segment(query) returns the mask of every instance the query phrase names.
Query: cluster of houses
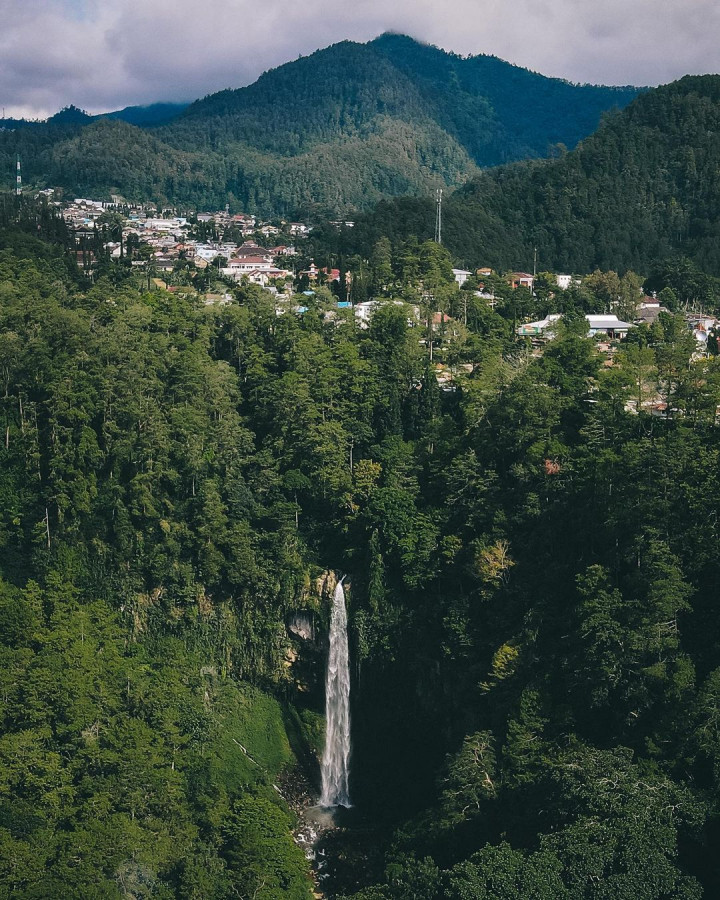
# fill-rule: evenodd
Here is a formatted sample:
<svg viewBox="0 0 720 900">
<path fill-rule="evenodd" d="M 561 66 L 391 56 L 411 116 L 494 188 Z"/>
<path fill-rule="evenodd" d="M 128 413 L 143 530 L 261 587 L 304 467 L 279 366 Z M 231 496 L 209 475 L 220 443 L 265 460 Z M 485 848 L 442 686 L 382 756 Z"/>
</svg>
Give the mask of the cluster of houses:
<svg viewBox="0 0 720 900">
<path fill-rule="evenodd" d="M 655 322 L 661 312 L 668 312 L 655 298 L 647 297 L 639 304 L 635 321 L 631 323 L 621 321 L 615 314 L 589 314 L 585 316 L 588 324 L 588 336 L 603 338 L 612 342 L 625 338 L 631 329 L 643 324 L 651 325 Z M 683 316 L 698 345 L 697 352 L 702 355 L 706 352 L 710 335 L 717 330 L 720 323 L 716 317 L 704 313 L 685 312 Z M 562 314 L 550 314 L 543 319 L 518 326 L 516 330 L 518 336 L 531 338 L 536 346 L 554 337 L 558 321 L 562 319 Z"/>
<path fill-rule="evenodd" d="M 277 265 L 276 261 L 279 257 L 288 255 L 288 247 L 280 246 L 269 249 L 264 248 L 253 241 L 245 241 L 243 244 L 230 250 L 230 254 L 227 258 L 224 266 L 219 266 L 219 270 L 222 275 L 237 281 L 246 280 L 266 289 L 273 282 L 281 282 L 291 285 L 294 277 L 292 272 Z M 207 252 L 214 248 L 202 248 Z"/>
<path fill-rule="evenodd" d="M 634 324 L 621 321 L 616 315 L 609 314 L 585 315 L 588 325 L 588 336 L 593 337 L 600 334 L 611 340 L 618 340 L 625 337 Z M 562 318 L 562 314 L 550 314 L 543 319 L 518 326 L 515 332 L 522 337 L 529 337 L 544 340 L 549 340 L 554 336 L 558 323 Z"/>
<path fill-rule="evenodd" d="M 129 205 L 117 196 L 110 202 L 79 198 L 63 205 L 63 214 L 68 226 L 80 237 L 91 238 L 96 232 L 100 218 L 109 212 L 121 213 L 123 220 L 121 240 L 109 241 L 104 245 L 113 257 L 120 258 L 132 243 L 146 247 L 147 252 L 132 259 L 132 266 L 150 267 L 159 275 L 174 271 L 181 260 L 201 270 L 217 263 L 219 274 L 237 281 L 244 280 L 264 288 L 283 289 L 286 284 L 289 289 L 295 276 L 287 267 L 287 261 L 298 253 L 293 243 L 279 244 L 265 248 L 252 239 L 257 237 L 272 238 L 284 233 L 294 239 L 307 237 L 312 227 L 302 222 L 282 222 L 279 226 L 258 221 L 254 215 L 225 211 L 197 213 L 191 225 L 187 217 L 164 213 L 157 216 L 157 209 L 151 205 Z M 192 238 L 194 223 L 203 224 L 213 223 L 219 240 L 203 241 Z M 229 230 L 247 239 L 240 243 L 223 240 L 222 234 Z M 315 281 L 317 273 L 309 278 Z"/>
<path fill-rule="evenodd" d="M 669 312 L 656 297 L 646 295 L 639 300 L 633 322 L 622 321 L 616 315 L 607 313 L 586 315 L 589 337 L 597 337 L 611 342 L 615 342 L 625 337 L 631 329 L 641 325 L 653 325 L 658 319 L 660 314 Z M 720 322 L 716 317 L 707 314 L 687 311 L 682 314 L 697 343 L 697 352 L 700 356 L 707 352 L 708 341 L 711 334 L 717 332 Z M 529 337 L 534 345 L 538 346 L 552 338 L 556 331 L 558 321 L 562 319 L 562 314 L 550 314 L 540 320 L 522 324 L 515 329 L 519 337 Z M 570 284 L 570 276 L 557 275 L 558 286 L 564 289 Z"/>
<path fill-rule="evenodd" d="M 204 243 L 188 240 L 171 243 L 155 238 L 146 241 L 154 251 L 150 259 L 153 269 L 160 273 L 174 271 L 179 261 L 184 261 L 199 271 L 216 266 L 218 274 L 236 281 L 246 281 L 267 288 L 277 289 L 277 283 L 291 285 L 295 274 L 278 263 L 278 259 L 295 254 L 294 248 L 280 246 L 267 249 L 252 241 L 246 241 L 241 244 L 221 242 L 210 242 Z M 134 260 L 132 264 L 142 266 L 148 263 L 144 260 Z M 112 253 L 119 255 L 117 247 Z"/>
<path fill-rule="evenodd" d="M 49 189 L 41 192 L 62 208 L 65 220 L 73 227 L 92 226 L 102 214 L 111 211 L 122 213 L 127 219 L 128 225 L 147 232 L 176 232 L 188 226 L 188 218 L 175 215 L 173 210 L 159 210 L 152 204 L 137 204 L 129 203 L 119 196 L 114 196 L 110 202 L 79 198 L 63 202 L 52 200 L 53 190 Z M 282 221 L 279 225 L 259 221 L 255 215 L 244 213 L 231 214 L 227 206 L 224 211 L 200 212 L 193 216 L 198 223 L 213 223 L 221 231 L 232 227 L 238 230 L 245 236 L 260 234 L 265 238 L 284 233 L 297 237 L 306 237 L 312 229 L 307 223 Z"/>
</svg>

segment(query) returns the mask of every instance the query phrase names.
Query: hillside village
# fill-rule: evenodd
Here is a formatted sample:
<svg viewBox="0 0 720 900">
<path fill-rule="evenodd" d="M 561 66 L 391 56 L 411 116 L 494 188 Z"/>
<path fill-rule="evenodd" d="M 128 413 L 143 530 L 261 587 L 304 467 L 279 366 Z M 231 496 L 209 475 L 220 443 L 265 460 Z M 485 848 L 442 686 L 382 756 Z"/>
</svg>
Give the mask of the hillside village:
<svg viewBox="0 0 720 900">
<path fill-rule="evenodd" d="M 257 242 L 257 237 L 269 242 L 283 232 L 293 239 L 309 235 L 310 227 L 303 223 L 291 222 L 278 226 L 256 220 L 255 215 L 231 214 L 226 210 L 213 213 L 200 213 L 189 218 L 162 211 L 159 216 L 155 207 L 146 205 L 128 207 L 119 202 L 111 203 L 79 198 L 63 206 L 63 216 L 81 244 L 92 244 L 99 227 L 106 226 L 113 239 L 102 244 L 115 260 L 129 255 L 132 266 L 152 272 L 159 286 L 164 276 L 186 267 L 201 271 L 214 264 L 219 275 L 235 281 L 242 280 L 277 291 L 293 280 L 295 273 L 286 266 L 297 253 L 294 244 L 274 244 L 267 249 Z M 92 259 L 80 249 L 78 253 L 79 264 L 91 269 Z"/>
<path fill-rule="evenodd" d="M 451 270 L 456 300 L 447 303 L 447 310 L 431 310 L 433 297 L 421 289 L 420 303 L 385 295 L 359 298 L 353 284 L 353 272 L 332 266 L 319 266 L 308 255 L 307 242 L 313 227 L 305 222 L 263 221 L 251 214 L 220 211 L 180 215 L 174 210 L 159 210 L 152 205 L 129 206 L 117 197 L 111 203 L 81 198 L 60 204 L 46 191 L 46 199 L 61 209 L 64 220 L 75 237 L 77 262 L 91 278 L 100 251 L 116 261 L 125 260 L 149 286 L 180 294 L 195 293 L 206 304 L 231 304 L 239 287 L 254 285 L 274 297 L 276 315 L 291 313 L 301 315 L 320 301 L 325 320 L 339 322 L 339 315 L 351 311 L 359 328 L 367 329 L 376 311 L 388 302 L 406 308 L 408 326 L 421 329 L 420 343 L 428 350 L 439 386 L 446 391 L 456 391 L 458 375 L 472 372 L 476 364 L 471 355 L 451 351 L 466 340 L 469 296 L 494 312 L 510 302 L 508 297 L 521 296 L 533 307 L 559 308 L 557 298 L 571 289 L 581 289 L 588 279 L 564 273 L 495 272 L 490 267 Z M 639 290 L 635 299 L 621 309 L 611 300 L 603 313 L 586 313 L 587 331 L 609 367 L 622 341 L 637 327 L 656 325 L 662 313 L 670 313 L 658 297 Z M 541 355 L 547 342 L 556 336 L 564 314 L 550 310 L 542 318 L 528 321 L 526 314 L 514 326 L 516 337 L 534 356 Z M 684 309 L 682 313 L 687 331 L 695 338 L 694 360 L 717 353 L 718 319 L 698 309 Z M 651 412 L 664 413 L 661 399 L 651 391 L 644 404 Z M 331 222 L 331 226 L 353 227 L 353 221 Z"/>
</svg>

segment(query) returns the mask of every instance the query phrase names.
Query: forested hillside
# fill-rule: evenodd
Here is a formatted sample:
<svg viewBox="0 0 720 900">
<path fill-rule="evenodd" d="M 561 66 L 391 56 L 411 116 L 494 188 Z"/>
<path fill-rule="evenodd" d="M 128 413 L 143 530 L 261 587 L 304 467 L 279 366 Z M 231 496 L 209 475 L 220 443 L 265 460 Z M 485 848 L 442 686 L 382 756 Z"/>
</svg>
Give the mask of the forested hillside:
<svg viewBox="0 0 720 900">
<path fill-rule="evenodd" d="M 549 154 L 557 144 L 571 147 L 595 129 L 604 111 L 625 106 L 639 92 L 635 89 L 575 85 L 521 69 L 490 56 L 460 57 L 397 35 L 386 35 L 366 45 L 345 41 L 266 73 L 249 87 L 224 91 L 197 101 L 150 136 L 132 123 L 154 124 L 133 115 L 112 114 L 127 121 L 122 126 L 65 115 L 43 124 L 0 133 L 0 163 L 14 174 L 15 153 L 20 151 L 26 178 L 39 186 L 61 186 L 74 193 L 107 196 L 120 193 L 129 199 L 222 207 L 227 201 L 236 209 L 270 215 L 347 214 L 385 197 L 432 192 L 437 186 L 462 184 L 480 167 Z M 74 126 L 71 136 L 60 129 Z"/>
<path fill-rule="evenodd" d="M 720 248 L 717 211 L 720 207 L 720 75 L 688 77 L 641 95 L 622 112 L 606 118 L 597 132 L 559 159 L 510 165 L 482 173 L 448 198 L 444 206 L 444 241 L 456 257 L 471 265 L 487 265 L 504 269 L 532 269 L 535 248 L 540 269 L 585 273 L 597 268 L 649 272 L 652 265 L 671 256 L 687 256 L 704 271 L 720 275 Z M 400 240 L 412 234 L 422 238 L 433 236 L 434 208 L 431 200 L 404 199 L 382 204 L 361 220 L 348 238 L 348 248 L 367 253 L 382 234 Z M 327 239 L 332 243 L 339 239 L 331 230 Z"/>
<path fill-rule="evenodd" d="M 305 859 L 291 838 L 292 817 L 279 793 L 312 749 L 322 702 L 322 674 L 299 677 L 307 652 L 286 631 L 287 615 L 307 603 L 310 581 L 323 569 L 342 571 L 351 582 L 352 794 L 359 818 L 325 836 L 326 894 L 368 900 L 464 898 L 699 898 L 718 894 L 720 734 L 719 500 L 718 357 L 694 358 L 695 342 L 681 319 L 664 313 L 653 327 L 637 329 L 606 366 L 581 314 L 603 308 L 609 275 L 556 295 L 506 291 L 496 308 L 454 284 L 448 252 L 430 242 L 377 246 L 368 273 L 374 297 L 410 299 L 420 307 L 419 324 L 405 305 L 381 304 L 366 331 L 321 287 L 296 311 L 277 316 L 273 297 L 253 287 L 236 287 L 231 304 L 206 306 L 194 293 L 147 292 L 128 266 L 99 258 L 94 284 L 85 283 L 65 254 L 63 224 L 45 207 L 4 208 L 0 244 L 0 373 L 2 380 L 0 544 L 0 895 L 11 897 L 287 898 L 310 894 Z M 513 338 L 516 317 L 554 310 L 565 312 L 564 326 L 539 356 Z M 438 309 L 450 316 L 435 333 L 422 324 Z M 662 397 L 664 414 L 656 417 L 642 400 Z M 637 279 L 628 275 L 617 290 L 637 293 Z M 318 605 L 317 630 L 327 629 L 327 610 Z M 451 378 L 438 385 L 437 361 Z"/>
<path fill-rule="evenodd" d="M 134 287 L 102 279 L 87 291 L 57 250 L 21 233 L 0 234 L 0 354 L 3 377 L 2 408 L 0 642 L 2 697 L 0 705 L 0 895 L 6 897 L 249 897 L 263 884 L 267 896 L 307 897 L 309 885 L 306 862 L 291 838 L 292 818 L 272 784 L 296 760 L 286 732 L 289 713 L 282 700 L 260 690 L 283 682 L 284 611 L 306 576 L 270 459 L 264 459 L 240 412 L 239 377 L 220 345 L 237 346 L 245 311 L 224 321 L 165 295 L 140 294 Z"/>
</svg>

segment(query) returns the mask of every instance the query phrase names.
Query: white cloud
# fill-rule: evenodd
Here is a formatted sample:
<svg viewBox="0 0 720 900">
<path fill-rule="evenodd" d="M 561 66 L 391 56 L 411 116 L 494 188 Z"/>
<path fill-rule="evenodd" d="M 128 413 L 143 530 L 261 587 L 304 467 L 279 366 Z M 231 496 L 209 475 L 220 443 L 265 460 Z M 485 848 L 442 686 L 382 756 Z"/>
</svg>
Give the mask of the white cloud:
<svg viewBox="0 0 720 900">
<path fill-rule="evenodd" d="M 262 71 L 342 39 L 367 40 L 387 30 L 400 31 L 460 53 L 490 53 L 540 72 L 583 82 L 658 84 L 687 74 L 719 70 L 720 56 L 716 41 L 720 23 L 720 11 L 713 0 L 555 0 L 447 0 L 443 5 L 434 0 L 361 0 L 341 5 L 323 0 L 208 0 L 204 3 L 173 0 L 0 0 L 3 29 L 0 33 L 0 102 L 9 114 L 46 115 L 71 102 L 96 113 L 134 103 L 190 99 L 227 87 L 251 83 Z"/>
</svg>

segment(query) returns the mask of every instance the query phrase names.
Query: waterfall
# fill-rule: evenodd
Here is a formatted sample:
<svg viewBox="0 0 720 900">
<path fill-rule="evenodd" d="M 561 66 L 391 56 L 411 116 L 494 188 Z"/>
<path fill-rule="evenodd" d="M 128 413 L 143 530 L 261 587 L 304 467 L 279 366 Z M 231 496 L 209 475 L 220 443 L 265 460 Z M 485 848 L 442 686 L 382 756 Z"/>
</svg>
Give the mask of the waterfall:
<svg viewBox="0 0 720 900">
<path fill-rule="evenodd" d="M 348 782 L 350 747 L 350 712 L 349 708 L 350 686 L 349 657 L 345 597 L 341 579 L 334 592 L 330 623 L 330 641 L 328 665 L 326 679 L 326 738 L 321 767 L 322 785 L 321 806 L 330 807 L 339 806 L 350 807 L 350 802 Z"/>
</svg>

